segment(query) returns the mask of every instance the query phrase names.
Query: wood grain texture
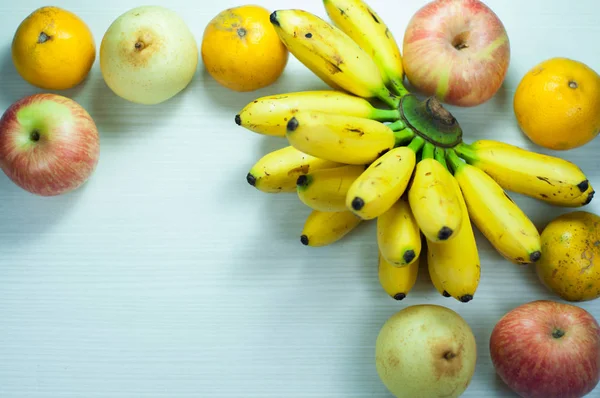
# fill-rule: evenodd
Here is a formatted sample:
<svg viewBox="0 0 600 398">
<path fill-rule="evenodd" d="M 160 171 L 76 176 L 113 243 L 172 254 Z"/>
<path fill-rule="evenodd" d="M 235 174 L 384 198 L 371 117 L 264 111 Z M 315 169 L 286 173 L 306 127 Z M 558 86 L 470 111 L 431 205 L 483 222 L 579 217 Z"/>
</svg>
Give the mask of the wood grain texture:
<svg viewBox="0 0 600 398">
<path fill-rule="evenodd" d="M 477 233 L 482 263 L 482 281 L 475 299 L 466 305 L 439 296 L 422 268 L 416 288 L 402 303 L 391 300 L 379 286 L 376 271 L 377 252 L 374 223 L 367 223 L 333 246 L 313 249 L 300 245 L 299 234 L 309 210 L 293 195 L 268 195 L 256 191 L 244 181 L 250 166 L 267 151 L 287 145 L 285 140 L 260 136 L 235 126 L 234 115 L 248 102 L 261 95 L 326 87 L 292 56 L 283 76 L 274 86 L 252 93 L 233 93 L 219 87 L 200 66 L 192 84 L 176 98 L 156 106 L 138 106 L 117 98 L 103 82 L 97 60 L 89 78 L 82 86 L 63 93 L 81 103 L 93 116 L 101 132 L 101 156 L 97 171 L 83 189 L 62 197 L 41 198 L 26 194 L 0 173 L 0 398 L 124 397 L 208 397 L 390 398 L 374 368 L 374 343 L 380 327 L 394 312 L 410 304 L 438 303 L 458 311 L 472 326 L 479 348 L 476 374 L 464 397 L 514 397 L 495 376 L 486 346 L 495 321 L 515 306 L 536 299 L 557 299 L 539 285 L 532 269 L 509 264 Z M 512 112 L 512 96 L 521 76 L 536 63 L 553 56 L 573 57 L 595 68 L 600 67 L 600 54 L 584 43 L 598 43 L 597 4 L 592 0 L 563 2 L 546 0 L 487 0 L 508 28 L 513 55 L 505 85 L 491 101 L 474 109 L 452 109 L 470 140 L 491 137 L 539 151 L 518 132 Z M 15 71 L 10 58 L 10 41 L 19 22 L 44 1 L 23 0 L 0 3 L 0 109 L 4 109 L 20 97 L 40 91 L 26 84 Z M 98 45 L 111 22 L 125 10 L 141 4 L 131 0 L 106 0 L 99 2 L 58 1 L 54 3 L 78 13 L 91 27 Z M 182 14 L 200 43 L 205 24 L 222 9 L 240 4 L 231 0 L 217 2 L 157 1 Z M 409 17 L 426 2 L 370 0 L 370 4 L 383 16 L 400 43 Z M 600 187 L 600 140 L 559 155 L 580 165 L 594 184 Z M 555 208 L 515 194 L 515 199 L 539 227 L 568 209 Z M 261 0 L 267 9 L 302 7 L 325 17 L 321 1 Z M 579 304 L 600 320 L 600 301 Z M 585 210 L 600 213 L 600 201 L 595 201 Z M 599 388 L 589 396 L 600 396 Z"/>
</svg>

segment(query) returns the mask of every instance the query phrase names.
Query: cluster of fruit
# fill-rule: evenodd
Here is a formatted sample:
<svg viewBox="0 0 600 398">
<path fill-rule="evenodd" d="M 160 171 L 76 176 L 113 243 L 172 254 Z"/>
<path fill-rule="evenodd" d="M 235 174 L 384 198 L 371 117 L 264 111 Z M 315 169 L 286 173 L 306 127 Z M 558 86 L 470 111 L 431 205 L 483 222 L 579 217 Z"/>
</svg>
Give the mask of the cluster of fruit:
<svg viewBox="0 0 600 398">
<path fill-rule="evenodd" d="M 266 193 L 292 192 L 312 210 L 299 238 L 304 245 L 319 246 L 335 243 L 363 221 L 376 219 L 379 254 L 379 274 L 382 286 L 395 299 L 404 299 L 414 284 L 425 246 L 430 277 L 440 294 L 465 302 L 472 300 L 479 283 L 481 268 L 471 220 L 502 256 L 517 264 L 542 263 L 542 241 L 537 228 L 510 197 L 506 190 L 529 196 L 557 206 L 578 207 L 590 203 L 594 195 L 593 187 L 579 167 L 563 159 L 533 152 L 495 140 L 480 140 L 467 145 L 458 121 L 445 109 L 436 95 L 422 100 L 407 91 L 403 83 L 403 65 L 399 50 L 382 19 L 362 1 L 326 0 L 325 5 L 334 25 L 309 12 L 301 10 L 279 10 L 271 14 L 270 22 L 291 53 L 336 90 L 295 92 L 261 97 L 246 105 L 235 117 L 236 124 L 256 133 L 286 139 L 289 145 L 265 155 L 249 170 L 247 182 Z M 491 89 L 476 97 L 487 100 L 500 86 L 496 81 Z M 485 20 L 494 20 L 493 27 L 502 26 L 490 9 L 486 9 Z M 368 99 L 377 99 L 391 109 L 374 106 Z M 474 97 L 470 94 L 454 99 L 455 104 L 467 99 L 472 102 Z M 505 31 L 496 31 L 501 43 L 507 43 Z M 504 76 L 507 66 L 504 55 L 499 63 Z M 597 297 L 600 293 L 599 285 L 590 294 Z"/>
<path fill-rule="evenodd" d="M 394 299 L 403 300 L 414 286 L 420 266 L 426 262 L 431 281 L 440 294 L 465 303 L 473 300 L 480 280 L 481 266 L 473 228 L 478 228 L 503 257 L 516 264 L 535 264 L 542 282 L 566 300 L 577 301 L 600 298 L 600 271 L 593 254 L 599 253 L 598 216 L 578 211 L 558 218 L 541 232 L 508 195 L 509 190 L 553 205 L 575 208 L 589 204 L 595 194 L 591 183 L 579 166 L 558 157 L 539 154 L 496 140 L 464 141 L 462 127 L 442 103 L 465 107 L 476 106 L 492 98 L 500 88 L 509 66 L 510 49 L 507 31 L 495 13 L 479 0 L 435 0 L 422 7 L 411 19 L 405 33 L 403 55 L 384 20 L 362 0 L 322 0 L 332 24 L 301 8 L 270 11 L 256 5 L 227 9 L 207 23 L 200 50 L 205 69 L 217 82 L 234 91 L 251 91 L 273 84 L 284 71 L 290 53 L 332 89 L 263 96 L 247 104 L 234 118 L 236 124 L 256 133 L 286 140 L 288 145 L 262 156 L 245 176 L 248 183 L 264 193 L 294 193 L 311 211 L 299 236 L 302 244 L 313 247 L 334 244 L 366 220 L 377 222 L 378 272 L 382 288 Z M 490 340 L 491 357 L 501 378 L 523 397 L 580 397 L 593 390 L 600 380 L 600 327 L 589 313 L 573 305 L 538 302 L 513 310 L 498 323 Z M 99 134 L 91 115 L 71 98 L 43 92 L 18 100 L 0 118 L 0 168 L 19 186 L 32 193 L 46 196 L 63 194 L 81 186 L 93 173 L 99 158 Z M 411 306 L 398 313 L 384 325 L 377 341 L 377 369 L 384 384 L 398 397 L 462 395 L 475 370 L 476 346 L 471 330 L 459 315 L 441 306 Z M 199 48 L 182 18 L 164 7 L 146 6 L 126 11 L 109 26 L 100 45 L 100 68 L 105 82 L 116 95 L 139 104 L 158 104 L 175 96 L 189 85 L 198 67 Z M 600 75 L 579 62 L 558 58 L 542 62 L 521 79 L 513 104 L 516 120 L 527 137 L 545 148 L 565 150 L 586 144 L 600 133 Z M 64 90 L 83 83 L 97 57 L 94 39 L 86 24 L 73 13 L 56 7 L 42 7 L 31 14 L 17 27 L 11 51 L 16 69 L 27 82 L 46 90 Z M 435 330 L 436 342 L 415 339 L 427 328 Z M 426 99 L 420 99 L 403 85 L 406 77 Z M 457 31 L 439 33 L 449 25 Z M 443 35 L 448 41 L 433 40 Z"/>
</svg>

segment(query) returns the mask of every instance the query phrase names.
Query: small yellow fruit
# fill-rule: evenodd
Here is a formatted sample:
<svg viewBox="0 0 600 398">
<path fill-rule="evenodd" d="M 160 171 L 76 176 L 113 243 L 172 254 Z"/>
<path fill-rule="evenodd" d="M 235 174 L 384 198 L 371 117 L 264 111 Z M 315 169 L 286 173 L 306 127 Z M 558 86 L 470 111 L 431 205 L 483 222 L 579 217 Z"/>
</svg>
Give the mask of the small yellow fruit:
<svg viewBox="0 0 600 398">
<path fill-rule="evenodd" d="M 214 17 L 205 28 L 202 41 L 201 52 L 203 62 L 209 74 L 220 84 L 232 90 L 241 92 L 252 91 L 271 85 L 280 77 L 288 61 L 289 53 L 277 34 L 270 21 L 270 12 L 265 8 L 254 5 L 246 5 L 224 10 Z"/>
<path fill-rule="evenodd" d="M 552 58 L 540 63 L 533 68 L 523 77 L 516 90 L 513 103 L 514 112 L 519 126 L 525 135 L 534 143 L 542 147 L 554 150 L 567 150 L 582 146 L 595 138 L 600 132 L 600 75 L 588 66 L 578 61 L 565 58 Z"/>
<path fill-rule="evenodd" d="M 18 73 L 29 83 L 42 89 L 57 90 L 69 89 L 79 84 L 87 77 L 96 58 L 96 48 L 94 38 L 90 30 L 83 20 L 68 10 L 50 6 L 37 9 L 25 18 L 18 27 L 12 40 L 12 59 Z"/>
<path fill-rule="evenodd" d="M 542 255 L 536 266 L 537 275 L 545 286 L 565 300 L 570 301 L 588 301 L 600 297 L 600 216 L 586 211 L 575 211 L 557 217 L 548 223 L 541 234 L 542 246 Z"/>
</svg>

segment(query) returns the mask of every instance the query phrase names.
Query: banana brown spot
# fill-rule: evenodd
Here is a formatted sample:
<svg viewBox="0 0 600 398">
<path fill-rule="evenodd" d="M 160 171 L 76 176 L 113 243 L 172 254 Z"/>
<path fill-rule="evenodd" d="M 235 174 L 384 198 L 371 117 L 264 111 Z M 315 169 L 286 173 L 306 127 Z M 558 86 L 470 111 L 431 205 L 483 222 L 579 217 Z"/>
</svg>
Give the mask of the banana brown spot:
<svg viewBox="0 0 600 398">
<path fill-rule="evenodd" d="M 351 204 L 353 209 L 357 211 L 361 210 L 364 207 L 365 203 L 363 199 L 359 197 L 355 197 L 352 202 Z"/>
<path fill-rule="evenodd" d="M 587 180 L 583 180 L 585 181 L 580 182 L 577 186 L 581 192 L 585 192 L 589 187 L 589 181 Z"/>
<path fill-rule="evenodd" d="M 381 22 L 378 19 L 371 10 L 368 10 L 369 13 L 375 22 L 379 24 Z"/>
<path fill-rule="evenodd" d="M 365 134 L 363 130 L 358 128 L 348 128 L 347 131 L 351 132 L 356 133 L 360 136 L 363 136 Z"/>
<path fill-rule="evenodd" d="M 463 303 L 467 303 L 471 301 L 473 298 L 473 296 L 469 294 L 465 295 L 464 295 L 459 298 L 459 301 Z"/>
<path fill-rule="evenodd" d="M 444 241 L 448 239 L 453 234 L 453 230 L 450 228 L 446 226 L 443 226 L 439 231 L 437 236 L 440 241 Z"/>
<path fill-rule="evenodd" d="M 343 72 L 339 66 L 338 65 L 342 63 L 341 62 L 337 65 L 332 62 L 331 61 L 327 61 L 327 64 L 329 68 L 331 74 L 335 74 Z"/>
<path fill-rule="evenodd" d="M 248 173 L 246 177 L 247 182 L 252 186 L 255 186 L 257 180 L 255 176 L 254 176 L 250 173 Z"/>
<path fill-rule="evenodd" d="M 541 256 L 542 255 L 540 251 L 536 251 L 532 253 L 531 253 L 529 257 L 532 262 L 538 262 L 536 261 L 540 260 Z"/>
<path fill-rule="evenodd" d="M 451 296 L 448 292 L 444 290 L 442 293 L 443 296 L 447 298 L 451 297 Z"/>
<path fill-rule="evenodd" d="M 416 256 L 415 251 L 411 249 L 404 252 L 403 257 L 403 258 L 407 265 L 408 264 L 414 260 Z"/>
<path fill-rule="evenodd" d="M 294 117 L 292 117 L 288 122 L 286 126 L 288 132 L 292 132 L 296 130 L 298 128 L 299 124 L 298 120 Z"/>
<path fill-rule="evenodd" d="M 42 44 L 52 39 L 52 36 L 49 35 L 44 32 L 41 32 L 38 37 L 38 44 Z"/>
<path fill-rule="evenodd" d="M 342 8 L 338 8 L 338 9 L 340 12 L 340 13 L 342 16 L 346 14 L 346 13 Z"/>
<path fill-rule="evenodd" d="M 306 33 L 305 36 L 305 37 L 310 39 L 311 37 L 312 39 L 312 33 L 308 32 L 310 33 Z"/>
<path fill-rule="evenodd" d="M 548 198 L 548 195 L 544 194 L 540 194 L 541 197 L 544 198 Z"/>
<path fill-rule="evenodd" d="M 539 176 L 537 176 L 537 179 L 543 181 L 552 186 L 553 186 L 553 185 L 547 177 Z"/>
<path fill-rule="evenodd" d="M 375 168 L 381 166 L 382 162 L 381 161 L 377 163 L 374 167 Z"/>
<path fill-rule="evenodd" d="M 241 117 L 238 113 L 236 116 L 235 114 L 235 122 L 237 125 L 241 125 Z"/>
<path fill-rule="evenodd" d="M 307 236 L 307 235 L 302 234 L 304 235 L 301 235 L 300 240 L 303 245 L 307 246 L 309 244 L 309 240 Z"/>
<path fill-rule="evenodd" d="M 269 18 L 271 23 L 274 25 L 279 26 L 280 26 L 280 24 L 277 18 L 277 11 L 275 11 L 271 13 Z"/>
<path fill-rule="evenodd" d="M 406 294 L 404 293 L 398 293 L 393 296 L 393 298 L 398 301 L 399 301 L 403 300 L 406 296 Z"/>
</svg>

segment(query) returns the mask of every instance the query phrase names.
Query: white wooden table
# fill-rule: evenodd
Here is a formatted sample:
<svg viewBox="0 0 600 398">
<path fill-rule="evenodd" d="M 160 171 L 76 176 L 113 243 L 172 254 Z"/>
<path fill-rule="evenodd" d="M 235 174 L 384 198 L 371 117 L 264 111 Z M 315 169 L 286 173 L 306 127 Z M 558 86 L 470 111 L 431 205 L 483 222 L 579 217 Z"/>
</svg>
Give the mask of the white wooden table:
<svg viewBox="0 0 600 398">
<path fill-rule="evenodd" d="M 285 145 L 284 141 L 253 134 L 234 125 L 234 115 L 247 103 L 260 95 L 326 87 L 292 56 L 284 74 L 275 85 L 253 93 L 237 94 L 218 86 L 200 66 L 190 87 L 172 100 L 154 107 L 131 104 L 115 96 L 103 82 L 97 60 L 87 83 L 66 93 L 89 110 L 101 131 L 101 159 L 93 178 L 76 193 L 54 198 L 35 197 L 20 189 L 0 173 L 0 397 L 147 397 L 266 398 L 270 397 L 327 398 L 390 397 L 375 372 L 374 341 L 385 319 L 409 304 L 438 303 L 458 311 L 471 324 L 479 346 L 477 370 L 465 397 L 514 397 L 496 377 L 488 355 L 488 339 L 495 322 L 514 306 L 536 299 L 557 299 L 539 284 L 532 268 L 515 266 L 503 260 L 478 233 L 483 276 L 475 299 L 466 305 L 438 295 L 423 268 L 416 288 L 402 303 L 391 300 L 379 286 L 376 271 L 375 223 L 365 225 L 335 245 L 314 250 L 301 245 L 298 236 L 309 210 L 293 195 L 266 195 L 246 184 L 245 176 L 252 164 L 266 152 Z M 562 1 L 554 0 L 487 0 L 508 29 L 512 48 L 511 64 L 504 86 L 493 100 L 474 109 L 451 109 L 460 121 L 467 139 L 494 138 L 536 150 L 517 129 L 512 111 L 512 95 L 522 75 L 536 63 L 554 56 L 570 57 L 600 69 L 598 6 L 593 0 Z M 17 74 L 9 57 L 13 32 L 24 17 L 47 2 L 43 0 L 0 1 L 0 107 L 2 111 L 22 96 L 41 91 L 25 83 Z M 91 26 L 98 45 L 109 24 L 124 11 L 142 4 L 133 0 L 74 1 L 58 0 L 52 3 L 75 12 Z M 205 24 L 221 10 L 243 3 L 232 1 L 158 0 L 182 15 L 200 43 Z M 382 15 L 399 41 L 412 14 L 426 2 L 421 0 L 370 0 L 370 4 Z M 593 184 L 600 186 L 599 140 L 560 155 L 581 165 Z M 554 208 L 515 194 L 515 199 L 539 226 L 569 210 Z M 260 0 L 266 8 L 301 8 L 326 16 L 320 1 Z M 600 320 L 600 301 L 579 304 Z M 600 201 L 594 201 L 585 210 L 600 213 Z M 600 386 L 590 396 L 600 396 Z"/>
</svg>

